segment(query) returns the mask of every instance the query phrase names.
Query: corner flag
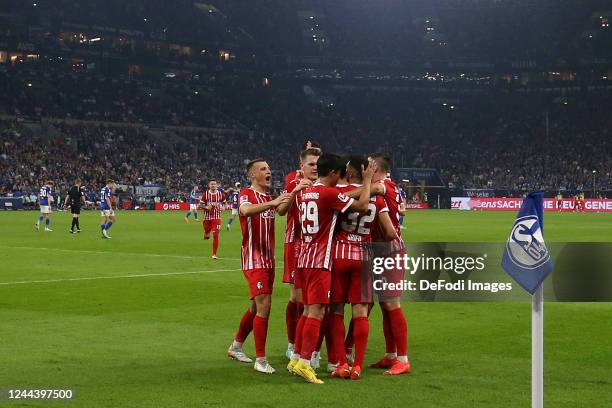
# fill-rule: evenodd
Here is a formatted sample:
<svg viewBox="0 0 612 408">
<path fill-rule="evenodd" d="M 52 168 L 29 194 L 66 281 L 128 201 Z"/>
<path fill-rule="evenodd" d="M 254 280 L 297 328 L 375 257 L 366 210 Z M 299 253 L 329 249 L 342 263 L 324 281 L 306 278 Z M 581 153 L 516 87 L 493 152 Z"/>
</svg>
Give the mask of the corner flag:
<svg viewBox="0 0 612 408">
<path fill-rule="evenodd" d="M 508 238 L 502 261 L 502 266 L 507 273 L 528 292 L 533 295 L 538 288 L 553 269 L 553 264 L 543 238 L 543 192 L 531 192 L 524 200 Z"/>
<path fill-rule="evenodd" d="M 531 192 L 524 200 L 508 238 L 502 261 L 502 267 L 511 277 L 532 295 L 532 408 L 543 408 L 544 404 L 543 349 L 543 311 L 543 293 L 542 284 L 553 268 L 553 263 L 543 237 L 543 192 Z"/>
</svg>

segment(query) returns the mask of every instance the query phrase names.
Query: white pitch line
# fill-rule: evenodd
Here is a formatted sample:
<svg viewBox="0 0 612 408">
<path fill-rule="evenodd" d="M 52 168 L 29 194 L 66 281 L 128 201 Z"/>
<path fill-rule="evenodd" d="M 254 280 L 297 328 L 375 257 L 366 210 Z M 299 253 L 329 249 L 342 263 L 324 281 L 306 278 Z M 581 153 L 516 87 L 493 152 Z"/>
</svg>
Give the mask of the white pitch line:
<svg viewBox="0 0 612 408">
<path fill-rule="evenodd" d="M 117 279 L 136 278 L 145 277 L 166 276 L 170 276 L 194 274 L 214 273 L 223 272 L 231 272 L 242 271 L 242 269 L 222 269 L 218 270 L 207 270 L 195 271 L 177 272 L 159 273 L 143 274 L 131 275 L 109 276 L 89 277 L 69 278 L 65 278 L 46 280 L 19 281 L 5 282 L 0 282 L 0 286 L 4 286 L 24 284 L 41 283 L 56 283 L 60 282 L 83 281 L 110 279 Z M 278 266 L 274 269 L 283 269 L 283 266 Z"/>
<path fill-rule="evenodd" d="M 43 283 L 55 283 L 59 282 L 82 281 L 94 280 L 111 279 L 136 278 L 144 277 L 165 276 L 211 273 L 224 272 L 234 272 L 243 270 L 241 269 L 221 269 L 219 270 L 209 270 L 195 271 L 179 272 L 157 273 L 145 274 L 131 275 L 109 276 L 89 277 L 67 278 L 44 280 L 20 281 L 4 282 L 0 282 L 0 285 L 15 285 L 20 284 Z"/>
<path fill-rule="evenodd" d="M 73 249 L 41 247 L 15 246 L 0 246 L 2 248 L 12 249 L 35 250 L 46 250 L 53 251 L 72 252 L 85 253 L 98 254 L 121 255 L 140 256 L 159 257 L 163 257 L 185 259 L 210 259 L 209 257 L 199 256 L 187 256 L 181 255 L 161 254 L 139 253 L 108 251 L 79 250 Z M 229 258 L 221 257 L 217 259 L 224 260 L 242 260 L 239 258 Z"/>
</svg>

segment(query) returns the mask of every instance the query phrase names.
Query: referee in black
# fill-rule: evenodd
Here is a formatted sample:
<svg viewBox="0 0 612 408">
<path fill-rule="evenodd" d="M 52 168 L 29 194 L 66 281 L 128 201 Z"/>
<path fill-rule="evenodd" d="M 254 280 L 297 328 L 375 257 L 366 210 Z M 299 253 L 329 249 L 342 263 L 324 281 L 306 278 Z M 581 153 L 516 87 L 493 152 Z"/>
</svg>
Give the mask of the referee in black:
<svg viewBox="0 0 612 408">
<path fill-rule="evenodd" d="M 71 229 L 68 231 L 72 234 L 75 234 L 75 226 L 76 228 L 76 233 L 81 233 L 79 221 L 79 217 L 84 199 L 84 192 L 81 186 L 81 180 L 77 178 L 75 181 L 75 185 L 72 186 L 69 190 L 64 203 L 65 208 L 69 202 L 70 206 L 72 215 L 72 222 Z"/>
</svg>

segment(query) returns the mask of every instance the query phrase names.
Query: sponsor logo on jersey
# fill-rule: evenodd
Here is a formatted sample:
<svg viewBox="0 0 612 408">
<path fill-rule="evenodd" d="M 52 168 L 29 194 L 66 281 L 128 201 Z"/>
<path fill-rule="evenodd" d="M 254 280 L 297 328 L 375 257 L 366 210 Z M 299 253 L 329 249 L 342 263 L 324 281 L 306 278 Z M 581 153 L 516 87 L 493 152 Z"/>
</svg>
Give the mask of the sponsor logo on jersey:
<svg viewBox="0 0 612 408">
<path fill-rule="evenodd" d="M 275 210 L 273 209 L 269 209 L 261 213 L 261 217 L 263 218 L 274 219 L 275 217 Z"/>
</svg>

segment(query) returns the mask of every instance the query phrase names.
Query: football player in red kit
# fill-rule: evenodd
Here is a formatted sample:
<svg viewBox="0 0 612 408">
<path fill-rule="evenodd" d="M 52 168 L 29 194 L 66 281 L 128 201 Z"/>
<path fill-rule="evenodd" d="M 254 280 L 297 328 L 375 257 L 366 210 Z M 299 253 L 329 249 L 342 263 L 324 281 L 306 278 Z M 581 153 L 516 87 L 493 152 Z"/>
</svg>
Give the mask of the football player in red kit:
<svg viewBox="0 0 612 408">
<path fill-rule="evenodd" d="M 274 199 L 267 192 L 271 184 L 271 172 L 267 163 L 262 159 L 257 159 L 250 162 L 247 166 L 247 173 L 251 180 L 251 187 L 240 190 L 239 197 L 239 211 L 242 234 L 242 245 L 241 258 L 244 275 L 249 285 L 251 304 L 241 319 L 238 331 L 228 351 L 228 356 L 242 362 L 249 363 L 253 361 L 243 352 L 242 346 L 249 333 L 253 331 L 256 354 L 255 370 L 261 372 L 270 374 L 275 372 L 266 359 L 265 349 L 275 269 L 274 246 L 274 233 L 275 211 L 278 207 L 284 211 L 291 195 L 286 193 Z"/>
<path fill-rule="evenodd" d="M 218 190 L 217 180 L 210 180 L 208 186 L 208 190 L 201 195 L 200 202 L 203 206 L 204 212 L 203 222 L 204 238 L 206 240 L 210 239 L 210 234 L 212 231 L 213 237 L 212 259 L 218 259 L 217 254 L 219 243 L 219 236 L 221 225 L 221 215 L 223 203 L 226 201 L 226 196 L 225 192 Z"/>
<path fill-rule="evenodd" d="M 326 308 L 330 301 L 333 236 L 339 214 L 351 210 L 363 212 L 367 211 L 370 198 L 370 185 L 376 164 L 370 164 L 364 171 L 364 186 L 358 200 L 347 197 L 335 187 L 345 164 L 341 157 L 333 154 L 322 154 L 317 164 L 319 178 L 317 182 L 300 193 L 297 198 L 302 235 L 302 242 L 298 259 L 298 267 L 302 273 L 301 278 L 302 297 L 307 309 L 307 315 L 301 334 L 301 344 L 296 341 L 296 351 L 300 352 L 300 358 L 292 358 L 287 368 L 310 383 L 323 384 L 309 363 L 320 336 L 321 324 Z"/>
<path fill-rule="evenodd" d="M 368 313 L 372 298 L 372 286 L 370 271 L 371 252 L 369 247 L 373 230 L 380 229 L 388 241 L 396 239 L 397 234 L 389 216 L 386 202 L 382 196 L 374 194 L 371 198 L 365 213 L 350 211 L 341 214 L 334 238 L 331 299 L 331 321 L 329 334 L 332 339 L 333 355 L 336 359 L 336 369 L 332 372 L 332 376 L 356 380 L 360 379 L 369 331 Z M 362 167 L 369 165 L 365 157 L 353 156 L 347 158 L 347 180 L 349 184 L 345 186 L 338 185 L 338 189 L 344 193 L 362 186 Z M 355 358 L 353 366 L 350 370 L 344 351 L 344 303 L 352 304 L 352 315 L 353 337 L 355 345 Z"/>
<path fill-rule="evenodd" d="M 303 314 L 304 306 L 301 300 L 301 291 L 295 289 L 295 277 L 297 261 L 297 253 L 301 239 L 301 232 L 299 224 L 299 213 L 293 197 L 289 204 L 285 234 L 284 257 L 284 266 L 283 283 L 290 284 L 290 297 L 285 312 L 288 343 L 286 354 L 287 358 L 291 360 L 294 350 L 296 328 L 301 315 Z M 300 170 L 289 173 L 285 180 L 285 191 L 290 192 L 299 184 L 301 180 L 307 180 L 314 182 L 317 178 L 317 161 L 320 155 L 320 149 L 316 143 L 308 141 L 303 145 L 303 149 L 300 154 Z"/>
<path fill-rule="evenodd" d="M 373 368 L 386 368 L 385 375 L 394 375 L 410 373 L 411 369 L 407 354 L 407 322 L 401 307 L 401 291 L 387 291 L 382 294 L 385 298 L 379 301 L 383 316 L 383 330 L 386 346 L 386 355 L 376 363 L 369 366 Z M 399 219 L 400 217 L 399 210 L 401 203 L 401 194 L 399 189 L 396 185 L 388 176 L 391 169 L 390 159 L 382 153 L 371 154 L 369 158 L 377 162 L 377 169 L 373 178 L 372 191 L 376 194 L 381 194 L 385 199 L 389 212 L 389 216 L 397 233 L 397 238 L 387 244 L 389 247 L 387 253 L 383 255 L 389 257 L 401 256 L 405 255 L 405 246 L 401 236 Z M 388 272 L 387 278 L 395 282 L 399 282 L 403 279 L 404 271 L 400 269 Z M 386 242 L 386 237 L 381 234 L 380 230 L 373 230 L 373 242 Z"/>
</svg>

